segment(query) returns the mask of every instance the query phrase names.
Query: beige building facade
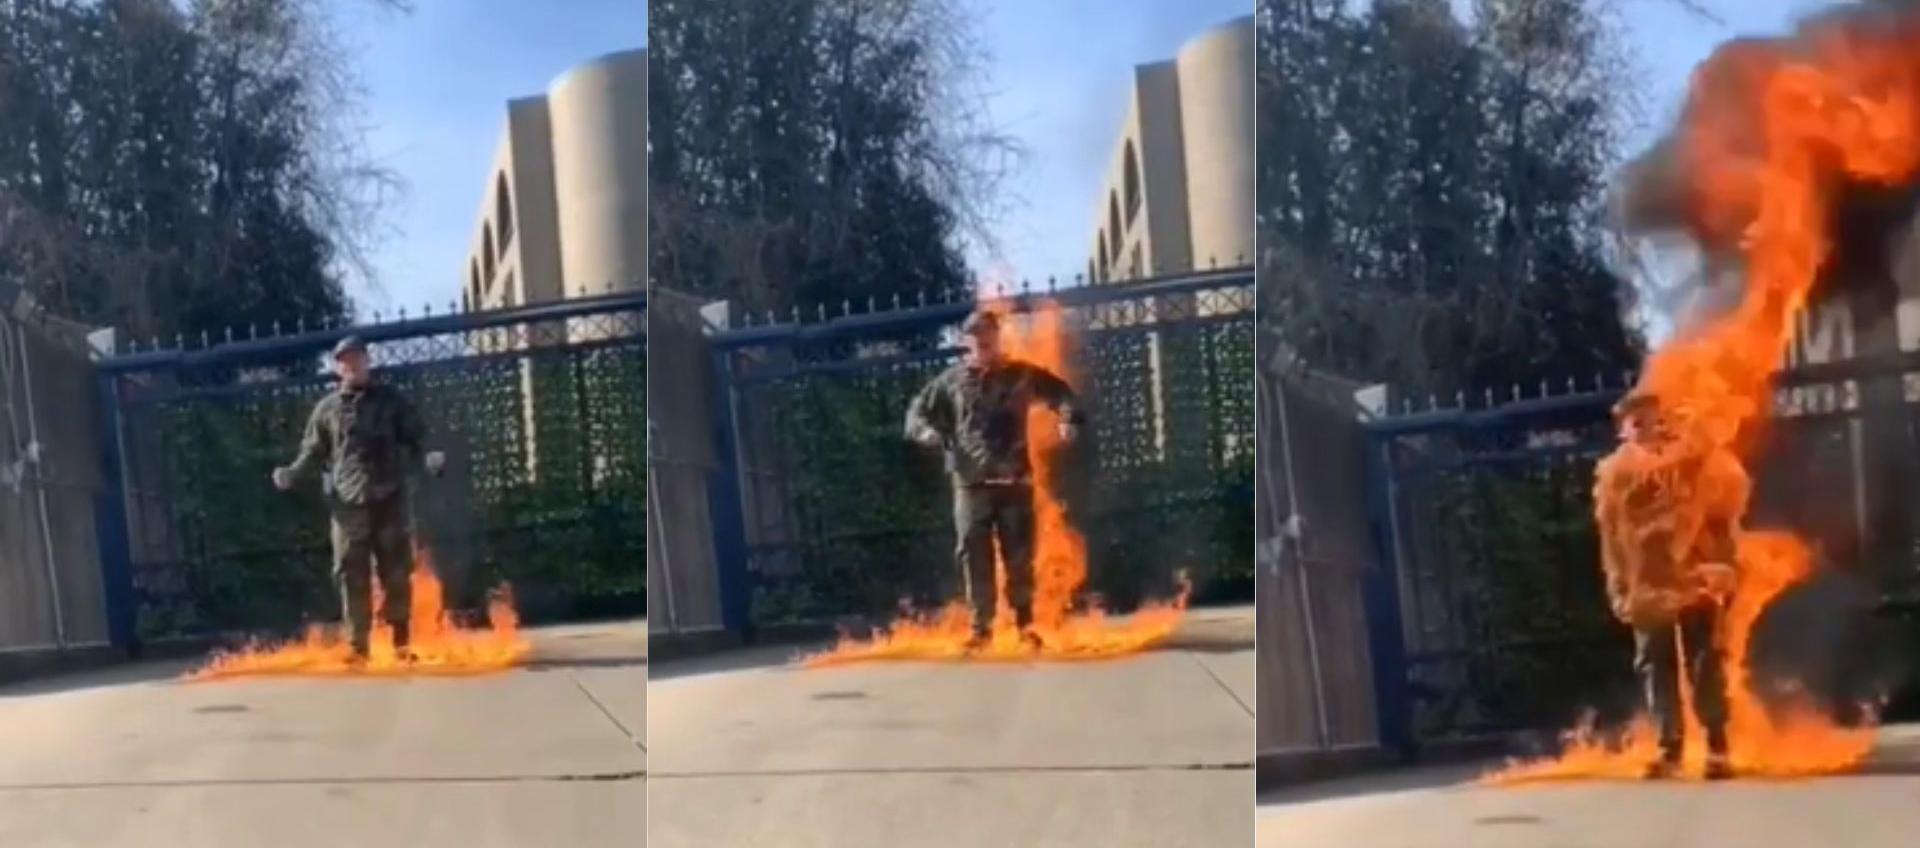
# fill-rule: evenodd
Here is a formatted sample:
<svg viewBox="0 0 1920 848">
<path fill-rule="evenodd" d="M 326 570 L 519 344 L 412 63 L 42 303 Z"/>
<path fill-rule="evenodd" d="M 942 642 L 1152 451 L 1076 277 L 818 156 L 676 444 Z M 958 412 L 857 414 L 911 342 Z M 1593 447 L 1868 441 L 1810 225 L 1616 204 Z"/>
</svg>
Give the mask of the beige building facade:
<svg viewBox="0 0 1920 848">
<path fill-rule="evenodd" d="M 1086 277 L 1097 284 L 1250 264 L 1254 255 L 1255 167 L 1255 27 L 1251 15 L 1221 24 L 1189 40 L 1173 59 L 1137 66 L 1128 96 L 1128 108 L 1096 206 Z"/>
<path fill-rule="evenodd" d="M 464 270 L 461 301 L 468 310 L 485 310 L 644 286 L 647 250 L 646 51 L 636 50 L 607 55 L 574 68 L 556 80 L 543 95 L 509 101 Z"/>
</svg>

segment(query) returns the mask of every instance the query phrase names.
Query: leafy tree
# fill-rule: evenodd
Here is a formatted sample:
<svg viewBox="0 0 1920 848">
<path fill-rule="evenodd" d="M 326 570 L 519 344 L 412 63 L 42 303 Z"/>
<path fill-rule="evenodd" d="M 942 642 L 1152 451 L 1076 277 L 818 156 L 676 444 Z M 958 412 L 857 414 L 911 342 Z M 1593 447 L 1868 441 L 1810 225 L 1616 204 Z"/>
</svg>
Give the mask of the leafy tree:
<svg viewBox="0 0 1920 848">
<path fill-rule="evenodd" d="M 342 278 L 368 272 L 365 256 L 390 175 L 368 165 L 347 126 L 356 106 L 354 80 L 317 0 L 4 0 L 0 5 L 0 154 L 0 280 L 28 288 L 57 313 L 95 324 L 120 326 L 138 337 L 216 334 L 228 326 L 337 319 L 348 313 Z M 398 0 L 374 0 L 387 7 L 405 8 Z"/>
</svg>

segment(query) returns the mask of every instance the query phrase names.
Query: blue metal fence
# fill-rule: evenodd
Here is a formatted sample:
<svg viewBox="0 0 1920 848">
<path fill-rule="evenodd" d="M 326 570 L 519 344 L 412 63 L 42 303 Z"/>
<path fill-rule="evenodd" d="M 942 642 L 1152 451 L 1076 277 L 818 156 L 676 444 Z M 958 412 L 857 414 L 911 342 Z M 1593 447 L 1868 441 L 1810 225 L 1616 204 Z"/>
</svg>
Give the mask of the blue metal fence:
<svg viewBox="0 0 1920 848">
<path fill-rule="evenodd" d="M 1396 399 L 1394 413 L 1368 423 L 1369 516 L 1376 550 L 1365 591 L 1382 744 L 1410 755 L 1423 741 L 1519 729 L 1558 729 L 1630 685 L 1629 641 L 1606 612 L 1591 499 L 1593 464 L 1616 445 L 1609 410 L 1635 376 L 1627 373 L 1440 400 Z M 1829 562 L 1877 593 L 1883 609 L 1909 603 L 1920 580 L 1919 505 L 1901 482 L 1920 443 L 1920 353 L 1797 368 L 1779 381 L 1776 414 L 1752 463 L 1757 477 L 1751 525 L 1790 528 L 1811 539 Z"/>
<path fill-rule="evenodd" d="M 453 604 L 474 604 L 493 581 L 512 580 L 533 618 L 638 612 L 643 606 L 645 530 L 645 292 L 634 290 L 489 312 L 428 315 L 360 326 L 254 328 L 218 338 L 132 345 L 98 363 L 105 485 L 96 504 L 115 644 L 129 645 L 153 638 L 289 628 L 337 612 L 327 581 L 328 549 L 322 508 L 315 494 L 278 495 L 265 484 L 268 470 L 291 459 L 312 403 L 330 387 L 325 353 L 350 333 L 368 340 L 380 378 L 398 384 L 427 418 L 430 446 L 450 454 L 447 477 L 420 483 L 413 492 L 418 530 L 432 545 Z"/>
<path fill-rule="evenodd" d="M 826 311 L 745 317 L 713 335 L 722 462 L 709 487 L 727 628 L 890 612 L 902 597 L 930 605 L 956 589 L 945 485 L 935 458 L 903 442 L 899 429 L 908 398 L 957 353 L 944 331 L 976 306 L 965 294 Z M 1092 405 L 1093 425 L 1062 494 L 1088 540 L 1092 591 L 1118 606 L 1172 590 L 1172 573 L 1189 568 L 1207 588 L 1252 594 L 1253 271 L 1233 269 L 1113 285 L 1005 293 L 1016 312 L 1031 311 L 1041 299 L 1056 303 L 1072 332 L 1079 387 Z"/>
</svg>

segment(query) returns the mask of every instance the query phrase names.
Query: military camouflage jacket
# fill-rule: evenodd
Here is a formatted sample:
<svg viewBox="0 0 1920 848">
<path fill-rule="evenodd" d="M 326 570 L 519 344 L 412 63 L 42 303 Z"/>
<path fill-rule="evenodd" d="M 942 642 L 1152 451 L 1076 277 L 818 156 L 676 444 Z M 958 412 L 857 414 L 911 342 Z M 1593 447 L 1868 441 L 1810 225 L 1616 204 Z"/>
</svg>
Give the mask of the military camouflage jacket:
<svg viewBox="0 0 1920 848">
<path fill-rule="evenodd" d="M 955 364 L 927 384 L 912 401 L 906 414 L 906 436 L 917 441 L 927 431 L 937 435 L 946 453 L 947 467 L 956 486 L 1030 479 L 1026 422 L 1028 409 L 1035 403 L 1047 404 L 1072 423 L 1081 424 L 1083 416 L 1075 407 L 1073 391 L 1061 378 L 1027 362 L 1009 361 L 987 368 L 965 363 Z"/>
<path fill-rule="evenodd" d="M 324 462 L 330 496 L 340 504 L 362 505 L 383 500 L 402 491 L 407 473 L 422 463 L 425 427 L 415 408 L 395 389 L 377 382 L 358 390 L 339 390 L 318 401 L 308 422 L 298 458 L 290 467 L 297 478 L 309 474 Z"/>
</svg>

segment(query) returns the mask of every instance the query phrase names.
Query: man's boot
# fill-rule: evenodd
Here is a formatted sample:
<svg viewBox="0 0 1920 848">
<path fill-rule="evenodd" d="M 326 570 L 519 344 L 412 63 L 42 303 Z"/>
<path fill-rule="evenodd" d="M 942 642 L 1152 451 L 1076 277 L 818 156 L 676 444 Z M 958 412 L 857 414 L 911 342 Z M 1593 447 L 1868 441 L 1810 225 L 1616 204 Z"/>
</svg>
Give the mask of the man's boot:
<svg viewBox="0 0 1920 848">
<path fill-rule="evenodd" d="M 1684 744 L 1679 740 L 1662 740 L 1659 757 L 1646 765 L 1642 777 L 1648 780 L 1668 779 L 1677 776 L 1680 770 Z"/>
<path fill-rule="evenodd" d="M 968 653 L 975 653 L 985 648 L 991 643 L 992 635 L 990 627 L 984 627 L 976 626 L 968 640 L 964 644 L 964 650 Z"/>
<path fill-rule="evenodd" d="M 1709 754 L 1704 775 L 1707 780 L 1714 781 L 1730 779 L 1734 776 L 1729 757 L 1727 736 L 1724 727 L 1715 727 L 1708 731 Z"/>
<path fill-rule="evenodd" d="M 406 621 L 392 623 L 393 643 L 396 659 L 402 662 L 412 662 L 416 658 L 410 646 L 410 622 Z"/>
</svg>

